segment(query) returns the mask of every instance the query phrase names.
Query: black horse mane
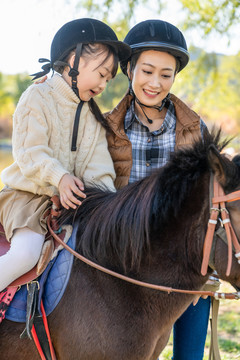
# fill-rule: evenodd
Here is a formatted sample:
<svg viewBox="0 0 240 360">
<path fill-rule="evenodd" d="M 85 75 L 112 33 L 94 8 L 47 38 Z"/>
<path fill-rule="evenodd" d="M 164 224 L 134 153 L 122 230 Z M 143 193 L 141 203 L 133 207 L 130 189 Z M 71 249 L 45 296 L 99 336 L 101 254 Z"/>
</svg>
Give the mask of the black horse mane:
<svg viewBox="0 0 240 360">
<path fill-rule="evenodd" d="M 191 147 L 174 152 L 165 166 L 157 170 L 154 174 L 127 186 L 113 193 L 105 189 L 90 187 L 86 189 L 87 196 L 83 203 L 75 212 L 73 218 L 78 227 L 77 237 L 80 239 L 77 247 L 78 251 L 88 258 L 101 264 L 113 268 L 113 263 L 124 272 L 139 268 L 143 252 L 150 247 L 150 227 L 154 225 L 154 221 L 158 220 L 158 226 L 164 225 L 170 215 L 176 217 L 182 205 L 190 190 L 201 176 L 209 171 L 208 158 L 209 147 L 214 146 L 219 152 L 228 144 L 227 140 L 220 143 L 220 130 L 210 134 L 206 131 L 204 138 L 198 141 Z"/>
</svg>

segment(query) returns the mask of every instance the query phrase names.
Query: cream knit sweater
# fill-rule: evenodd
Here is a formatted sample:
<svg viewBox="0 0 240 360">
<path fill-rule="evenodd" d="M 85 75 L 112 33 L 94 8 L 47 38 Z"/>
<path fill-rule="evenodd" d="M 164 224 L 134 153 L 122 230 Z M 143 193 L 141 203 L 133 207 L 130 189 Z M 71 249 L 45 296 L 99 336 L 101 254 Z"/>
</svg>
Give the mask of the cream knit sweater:
<svg viewBox="0 0 240 360">
<path fill-rule="evenodd" d="M 69 173 L 78 177 L 88 184 L 94 183 L 107 186 L 110 190 L 114 190 L 114 184 L 115 174 L 112 160 L 108 150 L 107 142 L 104 128 L 96 120 L 89 108 L 87 102 L 83 105 L 80 118 L 76 152 L 71 152 L 72 133 L 75 115 L 79 99 L 63 78 L 56 73 L 52 78 L 41 84 L 33 84 L 21 96 L 13 118 L 13 151 L 14 163 L 4 170 L 1 177 L 4 184 L 11 188 L 30 192 L 41 195 L 45 194 L 49 196 L 58 193 L 58 184 L 64 174 Z"/>
</svg>

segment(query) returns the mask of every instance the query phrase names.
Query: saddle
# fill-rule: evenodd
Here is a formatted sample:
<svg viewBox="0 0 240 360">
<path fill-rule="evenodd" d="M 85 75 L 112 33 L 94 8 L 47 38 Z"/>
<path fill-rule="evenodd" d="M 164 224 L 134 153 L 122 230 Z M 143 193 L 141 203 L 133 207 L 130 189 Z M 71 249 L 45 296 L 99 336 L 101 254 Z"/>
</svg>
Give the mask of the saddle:
<svg viewBox="0 0 240 360">
<path fill-rule="evenodd" d="M 64 248 L 48 233 L 47 233 L 38 263 L 32 270 L 17 279 L 0 293 L 0 324 L 5 317 L 9 320 L 26 323 L 26 327 L 20 337 L 22 338 L 27 337 L 34 340 L 41 359 L 48 360 L 57 360 L 51 339 L 47 321 L 47 316 L 52 312 L 59 302 L 66 288 L 70 275 L 74 256 L 65 250 L 58 252 Z M 48 216 L 49 225 L 58 235 L 63 242 L 68 242 L 70 247 L 75 247 L 75 235 L 71 237 L 72 231 L 72 225 L 66 225 L 59 227 L 57 220 L 60 214 L 60 202 L 58 197 L 52 197 L 52 208 L 47 210 L 44 216 Z M 2 224 L 0 224 L 0 256 L 4 255 L 10 248 L 10 244 L 6 239 L 4 230 Z"/>
<path fill-rule="evenodd" d="M 36 266 L 25 274 L 21 276 L 10 284 L 5 290 L 0 293 L 0 323 L 4 319 L 6 311 L 16 292 L 22 285 L 27 284 L 38 278 L 44 271 L 49 263 L 57 254 L 63 247 L 58 244 L 50 234 L 49 232 L 45 235 L 45 239 L 39 260 Z M 50 216 L 52 228 L 57 232 L 59 237 L 65 242 L 67 242 L 71 235 L 72 229 L 71 225 L 66 225 L 60 228 L 57 220 L 61 213 L 60 206 L 60 202 L 58 197 L 54 196 L 51 200 L 52 200 L 52 208 L 48 209 L 44 215 L 44 217 Z M 10 247 L 10 243 L 6 240 L 4 229 L 0 222 L 0 256 L 4 255 L 8 251 Z"/>
</svg>

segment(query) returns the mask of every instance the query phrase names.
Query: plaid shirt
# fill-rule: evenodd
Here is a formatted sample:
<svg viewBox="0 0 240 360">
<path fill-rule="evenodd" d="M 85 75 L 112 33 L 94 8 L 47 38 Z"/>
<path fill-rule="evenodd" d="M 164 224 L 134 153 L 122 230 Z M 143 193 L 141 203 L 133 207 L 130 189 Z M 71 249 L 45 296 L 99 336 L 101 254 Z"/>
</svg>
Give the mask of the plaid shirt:
<svg viewBox="0 0 240 360">
<path fill-rule="evenodd" d="M 133 163 L 130 176 L 129 183 L 131 183 L 149 175 L 155 170 L 165 165 L 170 157 L 170 153 L 174 151 L 175 147 L 175 140 L 176 118 L 175 109 L 173 104 L 170 100 L 167 113 L 165 117 L 164 121 L 159 130 L 151 132 L 149 130 L 145 125 L 143 125 L 137 116 L 134 111 L 134 101 L 132 101 L 131 105 L 126 114 L 124 123 L 125 131 L 132 144 L 132 157 Z M 201 120 L 201 130 L 205 125 Z"/>
</svg>

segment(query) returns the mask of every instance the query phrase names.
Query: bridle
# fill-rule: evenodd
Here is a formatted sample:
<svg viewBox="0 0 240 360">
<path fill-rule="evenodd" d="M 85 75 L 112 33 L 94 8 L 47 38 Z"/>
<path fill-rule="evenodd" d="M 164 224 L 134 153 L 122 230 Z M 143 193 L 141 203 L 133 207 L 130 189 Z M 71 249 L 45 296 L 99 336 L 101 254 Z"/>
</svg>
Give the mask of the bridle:
<svg viewBox="0 0 240 360">
<path fill-rule="evenodd" d="M 238 191 L 225 195 L 219 183 L 214 178 L 214 189 L 216 189 L 212 201 L 213 207 L 211 210 L 211 216 L 209 220 L 207 233 L 204 244 L 204 252 L 201 273 L 206 276 L 212 244 L 213 237 L 217 221 L 218 214 L 220 213 L 223 219 L 223 222 L 226 229 L 228 241 L 228 264 L 227 273 L 230 273 L 232 258 L 232 242 L 237 252 L 235 256 L 239 259 L 240 257 L 240 245 L 230 222 L 229 216 L 224 203 L 240 199 L 240 191 Z M 47 223 L 49 231 L 52 236 L 56 241 L 77 258 L 88 265 L 109 275 L 139 286 L 161 291 L 167 292 L 168 294 L 173 293 L 180 293 L 203 296 L 201 295 L 211 296 L 217 299 L 229 299 L 236 300 L 240 299 L 240 292 L 228 293 L 208 291 L 204 291 L 177 289 L 170 287 L 152 284 L 131 278 L 108 269 L 102 266 L 97 264 L 81 255 L 75 251 L 64 242 L 60 238 L 54 230 L 51 224 L 53 215 L 51 214 L 57 214 L 57 210 L 50 213 L 47 218 Z"/>
<path fill-rule="evenodd" d="M 203 258 L 201 270 L 201 275 L 206 276 L 209 263 L 210 255 L 212 247 L 214 234 L 218 219 L 220 217 L 222 225 L 223 225 L 226 231 L 227 238 L 228 252 L 228 263 L 226 271 L 226 276 L 229 276 L 230 274 L 232 263 L 232 257 L 233 245 L 235 249 L 235 256 L 238 260 L 239 265 L 240 263 L 240 245 L 237 237 L 233 228 L 229 217 L 229 213 L 226 207 L 225 203 L 240 200 L 240 190 L 231 193 L 225 196 L 223 189 L 214 176 L 213 181 L 213 191 L 212 206 L 210 209 L 210 218 L 208 222 L 208 227 L 204 243 L 203 254 Z"/>
</svg>

